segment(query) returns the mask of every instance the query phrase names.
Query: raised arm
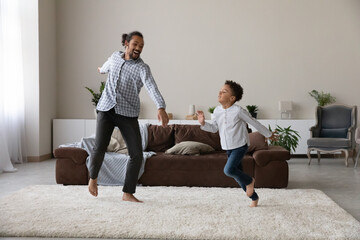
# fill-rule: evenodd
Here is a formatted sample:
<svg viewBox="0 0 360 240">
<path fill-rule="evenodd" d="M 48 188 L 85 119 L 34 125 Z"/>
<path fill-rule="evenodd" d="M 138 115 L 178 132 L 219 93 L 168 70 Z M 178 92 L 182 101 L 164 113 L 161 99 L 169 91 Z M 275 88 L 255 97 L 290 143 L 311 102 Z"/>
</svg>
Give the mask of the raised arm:
<svg viewBox="0 0 360 240">
<path fill-rule="evenodd" d="M 246 122 L 254 127 L 264 136 L 267 138 L 271 138 L 273 137 L 273 133 L 264 126 L 258 121 L 254 118 L 245 110 L 241 108 L 240 113 L 239 112 L 241 118 Z"/>
<path fill-rule="evenodd" d="M 205 121 L 204 112 L 202 111 L 197 111 L 197 113 L 196 113 L 198 117 L 198 121 L 202 127 L 203 126 L 205 125 Z"/>
<path fill-rule="evenodd" d="M 110 65 L 111 57 L 101 66 L 103 67 L 98 67 L 98 72 L 102 74 L 108 73 L 110 69 Z"/>
<path fill-rule="evenodd" d="M 205 122 L 204 112 L 202 111 L 197 111 L 198 120 L 201 126 L 200 128 L 205 131 L 215 133 L 218 131 L 218 127 L 216 122 L 214 119 L 211 124 L 207 122 Z"/>
</svg>

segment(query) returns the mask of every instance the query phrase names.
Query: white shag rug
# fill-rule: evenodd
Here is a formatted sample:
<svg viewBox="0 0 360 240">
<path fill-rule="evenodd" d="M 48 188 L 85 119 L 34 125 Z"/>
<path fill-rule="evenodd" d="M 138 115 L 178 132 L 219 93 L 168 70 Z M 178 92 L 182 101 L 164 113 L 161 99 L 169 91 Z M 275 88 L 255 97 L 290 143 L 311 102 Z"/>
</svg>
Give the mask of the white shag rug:
<svg viewBox="0 0 360 240">
<path fill-rule="evenodd" d="M 89 194 L 86 186 L 39 185 L 28 187 L 0 199 L 0 236 L 7 237 L 15 236 L 20 237 L 105 238 L 186 239 L 324 239 L 360 239 L 360 223 L 323 193 L 319 190 L 257 189 L 260 199 L 258 208 L 249 208 L 250 200 L 240 188 L 205 188 L 173 187 L 137 187 L 136 196 L 145 203 L 133 203 L 121 201 L 123 187 L 107 187 L 99 186 L 99 195 L 96 199 Z"/>
</svg>

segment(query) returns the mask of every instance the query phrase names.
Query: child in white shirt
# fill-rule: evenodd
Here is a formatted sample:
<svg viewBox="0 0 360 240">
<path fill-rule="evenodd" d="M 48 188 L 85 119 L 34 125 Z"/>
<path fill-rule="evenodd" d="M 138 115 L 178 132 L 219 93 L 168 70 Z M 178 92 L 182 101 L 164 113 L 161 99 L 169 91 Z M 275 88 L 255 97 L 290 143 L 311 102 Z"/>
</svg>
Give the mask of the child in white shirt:
<svg viewBox="0 0 360 240">
<path fill-rule="evenodd" d="M 238 83 L 231 81 L 226 81 L 219 93 L 218 100 L 221 105 L 215 108 L 213 115 L 212 123 L 205 122 L 204 112 L 197 110 L 198 120 L 201 125 L 201 129 L 213 133 L 219 131 L 222 149 L 227 151 L 228 160 L 224 168 L 224 172 L 228 177 L 233 177 L 252 200 L 250 207 L 256 207 L 258 204 L 259 198 L 254 189 L 255 179 L 249 176 L 242 171 L 242 160 L 248 149 L 249 139 L 247 127 L 247 122 L 253 126 L 263 135 L 268 138 L 274 139 L 275 135 L 255 119 L 251 117 L 247 111 L 234 103 L 242 98 L 243 93 L 243 89 Z"/>
</svg>

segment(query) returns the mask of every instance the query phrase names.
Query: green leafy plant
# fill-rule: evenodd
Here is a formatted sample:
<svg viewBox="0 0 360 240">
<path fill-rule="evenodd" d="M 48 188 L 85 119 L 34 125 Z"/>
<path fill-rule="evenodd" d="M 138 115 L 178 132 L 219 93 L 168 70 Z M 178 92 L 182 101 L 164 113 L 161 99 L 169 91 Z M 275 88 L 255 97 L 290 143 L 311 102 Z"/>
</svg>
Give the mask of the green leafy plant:
<svg viewBox="0 0 360 240">
<path fill-rule="evenodd" d="M 248 111 L 251 115 L 251 116 L 255 118 L 257 117 L 258 107 L 257 105 L 247 105 L 246 107 Z"/>
<path fill-rule="evenodd" d="M 277 125 L 276 124 L 275 134 L 279 136 L 274 140 L 269 140 L 269 145 L 276 146 L 281 146 L 291 152 L 295 151 L 295 150 L 298 145 L 300 137 L 301 138 L 298 132 L 290 128 L 292 127 L 290 126 L 286 128 L 283 128 Z M 271 132 L 273 132 L 270 126 L 268 127 Z"/>
<path fill-rule="evenodd" d="M 93 96 L 91 102 L 92 100 L 93 105 L 96 107 L 103 91 L 105 87 L 105 83 L 106 82 L 102 81 L 100 87 L 99 91 L 101 92 L 98 93 L 94 92 L 94 90 L 88 87 L 85 87 L 92 95 Z"/>
<path fill-rule="evenodd" d="M 319 106 L 324 106 L 328 104 L 334 103 L 336 100 L 336 98 L 330 95 L 332 94 L 328 93 L 324 93 L 323 91 L 319 92 L 316 90 L 311 90 L 313 91 L 309 92 L 309 95 L 314 98 L 317 102 Z"/>
<path fill-rule="evenodd" d="M 208 110 L 209 113 L 213 114 L 214 111 L 216 107 L 209 107 Z"/>
<path fill-rule="evenodd" d="M 246 107 L 250 114 L 251 113 L 257 113 L 258 109 L 258 106 L 256 105 L 247 105 Z"/>
</svg>

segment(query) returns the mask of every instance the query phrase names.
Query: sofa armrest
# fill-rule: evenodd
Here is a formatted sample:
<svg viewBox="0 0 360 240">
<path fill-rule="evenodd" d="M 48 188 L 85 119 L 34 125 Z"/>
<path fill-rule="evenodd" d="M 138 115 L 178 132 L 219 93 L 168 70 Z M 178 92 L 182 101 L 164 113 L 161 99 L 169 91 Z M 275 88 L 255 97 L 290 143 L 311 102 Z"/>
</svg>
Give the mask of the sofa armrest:
<svg viewBox="0 0 360 240">
<path fill-rule="evenodd" d="M 252 156 L 253 156 L 254 159 L 256 164 L 261 167 L 266 166 L 269 162 L 274 161 L 285 161 L 290 159 L 290 152 L 284 148 L 280 146 L 268 146 L 270 147 L 266 150 L 259 150 L 254 152 Z"/>
<path fill-rule="evenodd" d="M 71 159 L 75 163 L 80 165 L 85 163 L 88 156 L 88 154 L 84 149 L 72 147 L 61 147 L 63 148 L 58 148 L 54 150 L 54 154 L 55 158 L 66 158 Z"/>
</svg>

